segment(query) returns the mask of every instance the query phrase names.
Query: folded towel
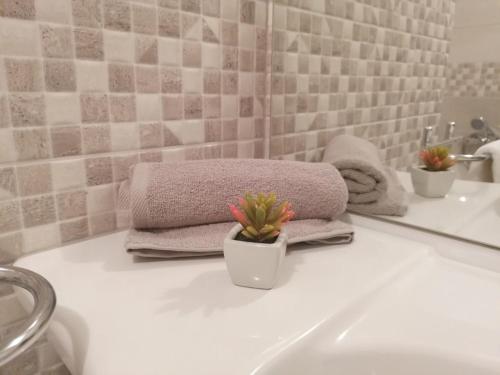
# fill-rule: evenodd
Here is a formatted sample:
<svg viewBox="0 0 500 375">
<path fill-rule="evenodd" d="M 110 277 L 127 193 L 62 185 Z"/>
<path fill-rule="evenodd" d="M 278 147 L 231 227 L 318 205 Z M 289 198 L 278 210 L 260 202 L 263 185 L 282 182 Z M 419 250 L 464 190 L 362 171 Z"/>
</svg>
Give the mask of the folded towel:
<svg viewBox="0 0 500 375">
<path fill-rule="evenodd" d="M 468 174 L 468 178 L 481 181 L 490 182 L 500 183 L 500 140 L 496 140 L 498 141 L 491 142 L 480 147 L 475 153 L 477 155 L 490 155 L 492 158 L 482 162 L 472 162 Z"/>
<path fill-rule="evenodd" d="M 269 160 L 247 159 L 214 159 L 208 160 L 171 163 L 139 163 L 131 170 L 130 185 L 130 204 L 133 227 L 137 229 L 163 229 L 233 221 L 228 207 L 228 203 L 237 203 L 237 198 L 248 192 L 275 192 L 279 199 L 285 199 L 290 202 L 296 214 L 296 219 L 334 219 L 345 211 L 347 199 L 347 189 L 337 169 L 326 163 L 311 163 Z"/>
<path fill-rule="evenodd" d="M 139 256 L 171 258 L 221 254 L 224 238 L 235 223 L 228 208 L 228 203 L 237 202 L 237 198 L 246 192 L 275 192 L 279 199 L 288 199 L 296 214 L 295 220 L 287 224 L 289 243 L 316 241 L 329 244 L 347 243 L 352 241 L 353 232 L 351 226 L 335 220 L 346 210 L 347 188 L 338 170 L 330 164 L 267 160 L 216 159 L 173 163 L 140 163 L 131 169 L 129 181 L 123 182 L 120 188 L 117 208 L 124 214 L 129 208 L 132 225 L 125 246 L 128 252 Z"/>
<path fill-rule="evenodd" d="M 347 209 L 353 212 L 370 215 L 382 215 L 401 216 L 405 215 L 408 205 L 408 199 L 406 193 L 393 169 L 385 166 L 382 162 L 377 148 L 370 142 L 357 137 L 346 135 L 341 135 L 332 139 L 325 149 L 323 162 L 331 163 L 338 169 L 345 181 L 349 191 Z"/>
<path fill-rule="evenodd" d="M 129 253 L 143 257 L 176 258 L 201 256 L 216 255 L 222 255 L 224 238 L 235 224 L 234 222 L 228 222 L 180 228 L 148 230 L 131 229 L 126 240 L 125 247 Z M 290 221 L 286 226 L 289 245 L 302 242 L 334 245 L 338 244 L 351 243 L 353 236 L 353 231 L 350 225 L 337 220 L 329 221 L 318 219 Z"/>
</svg>

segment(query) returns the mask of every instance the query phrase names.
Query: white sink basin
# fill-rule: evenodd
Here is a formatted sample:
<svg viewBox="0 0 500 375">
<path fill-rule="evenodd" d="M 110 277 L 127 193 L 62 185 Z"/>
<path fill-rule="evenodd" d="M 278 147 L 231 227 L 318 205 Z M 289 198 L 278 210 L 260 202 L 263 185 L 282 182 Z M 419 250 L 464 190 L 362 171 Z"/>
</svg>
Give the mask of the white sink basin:
<svg viewBox="0 0 500 375">
<path fill-rule="evenodd" d="M 320 357 L 316 358 L 305 366 L 296 366 L 296 363 L 286 363 L 267 372 L 269 374 L 306 375 L 463 375 L 467 374 L 480 375 L 499 375 L 498 369 L 484 368 L 459 358 L 443 353 L 435 353 L 419 351 L 413 348 L 383 348 L 379 346 L 370 348 L 342 351 L 327 357 Z"/>
<path fill-rule="evenodd" d="M 482 375 L 500 374 L 500 253 L 490 249 L 366 218 L 354 217 L 355 240 L 352 245 L 312 247 L 287 254 L 280 281 L 275 289 L 266 291 L 235 287 L 230 282 L 222 258 L 150 262 L 135 262 L 123 249 L 124 233 L 119 233 L 20 258 L 17 264 L 40 273 L 52 283 L 58 296 L 58 303 L 48 337 L 74 375 L 132 375 L 183 374 L 236 375 Z"/>
<path fill-rule="evenodd" d="M 500 274 L 494 261 L 490 262 L 491 270 L 476 267 L 435 254 L 420 260 L 393 284 L 380 289 L 369 297 L 351 305 L 333 319 L 324 322 L 266 364 L 255 375 L 285 374 L 290 375 L 450 375 L 500 375 Z M 490 253 L 497 259 L 500 254 Z"/>
</svg>

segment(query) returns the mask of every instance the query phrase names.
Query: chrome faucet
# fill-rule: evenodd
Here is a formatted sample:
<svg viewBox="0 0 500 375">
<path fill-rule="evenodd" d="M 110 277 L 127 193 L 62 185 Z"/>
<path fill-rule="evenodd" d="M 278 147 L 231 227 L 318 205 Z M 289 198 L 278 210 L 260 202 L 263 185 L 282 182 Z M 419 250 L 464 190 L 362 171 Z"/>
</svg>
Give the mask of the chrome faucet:
<svg viewBox="0 0 500 375">
<path fill-rule="evenodd" d="M 422 139 L 422 148 L 427 148 L 431 142 L 432 138 L 433 128 L 432 126 L 426 126 L 424 129 L 424 131 Z"/>
<path fill-rule="evenodd" d="M 445 137 L 446 140 L 451 140 L 449 139 L 453 138 L 456 126 L 456 123 L 453 121 L 451 121 L 447 123 L 447 131 Z"/>
<path fill-rule="evenodd" d="M 0 283 L 5 283 L 24 288 L 32 294 L 34 306 L 28 318 L 16 331 L 9 334 L 0 343 L 0 368 L 9 361 L 13 359 L 22 353 L 34 344 L 37 339 L 43 334 L 46 329 L 53 314 L 56 304 L 56 295 L 50 283 L 43 277 L 31 271 L 17 267 L 0 265 Z"/>
</svg>

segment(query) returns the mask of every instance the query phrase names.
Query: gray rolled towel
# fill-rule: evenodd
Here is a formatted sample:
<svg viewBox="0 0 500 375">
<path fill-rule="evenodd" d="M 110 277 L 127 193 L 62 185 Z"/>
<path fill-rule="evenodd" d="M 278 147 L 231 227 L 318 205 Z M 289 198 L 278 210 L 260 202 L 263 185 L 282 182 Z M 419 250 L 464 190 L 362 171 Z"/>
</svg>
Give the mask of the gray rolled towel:
<svg viewBox="0 0 500 375">
<path fill-rule="evenodd" d="M 126 240 L 125 247 L 128 253 L 143 257 L 165 258 L 169 259 L 213 255 L 221 255 L 223 251 L 223 245 L 225 237 L 235 224 L 235 222 L 226 222 L 188 227 L 168 229 L 144 230 L 131 229 Z M 306 242 L 314 244 L 335 245 L 350 243 L 353 238 L 353 231 L 350 225 L 339 220 L 331 221 L 319 219 L 306 219 L 287 222 L 286 229 L 289 245 Z"/>
<path fill-rule="evenodd" d="M 169 258 L 201 256 L 222 254 L 224 237 L 235 224 L 228 208 L 228 203 L 237 203 L 237 198 L 248 192 L 275 192 L 280 200 L 289 200 L 296 214 L 294 220 L 286 225 L 289 243 L 311 242 L 326 244 L 339 244 L 351 242 L 353 237 L 352 227 L 336 219 L 345 211 L 348 197 L 347 188 L 338 170 L 330 164 L 250 159 L 216 159 L 210 160 L 169 163 L 139 163 L 131 169 L 129 180 L 123 182 L 120 187 L 117 207 L 121 215 L 129 217 L 132 224 L 125 245 L 128 252 L 137 256 Z"/>
<path fill-rule="evenodd" d="M 357 137 L 346 135 L 341 135 L 332 139 L 325 149 L 323 162 L 330 163 L 338 169 L 345 181 L 349 192 L 347 209 L 353 212 L 370 215 L 381 215 L 402 216 L 406 214 L 408 206 L 407 194 L 399 181 L 394 170 L 384 165 L 380 157 L 378 149 L 371 142 Z"/>
<path fill-rule="evenodd" d="M 234 203 L 246 192 L 276 193 L 279 200 L 286 200 L 290 202 L 296 214 L 295 219 L 322 219 L 333 220 L 345 211 L 347 200 L 347 188 L 338 170 L 328 163 L 312 163 L 251 159 L 211 159 L 213 160 L 190 161 L 171 163 L 139 163 L 131 170 L 130 181 L 130 204 L 133 227 L 137 229 L 163 229 L 233 221 L 227 204 Z"/>
</svg>

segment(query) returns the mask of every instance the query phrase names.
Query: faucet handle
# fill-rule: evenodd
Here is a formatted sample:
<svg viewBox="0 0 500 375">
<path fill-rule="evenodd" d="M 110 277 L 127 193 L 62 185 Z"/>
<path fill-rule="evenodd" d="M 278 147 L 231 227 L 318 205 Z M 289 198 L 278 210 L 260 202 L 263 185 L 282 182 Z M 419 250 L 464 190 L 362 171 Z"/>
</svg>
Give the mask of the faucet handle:
<svg viewBox="0 0 500 375">
<path fill-rule="evenodd" d="M 446 140 L 450 140 L 453 136 L 455 131 L 456 125 L 457 124 L 453 121 L 451 121 L 447 123 L 447 130 L 445 138 Z"/>
<path fill-rule="evenodd" d="M 430 143 L 431 143 L 433 130 L 434 129 L 433 126 L 426 126 L 424 129 L 422 140 L 422 148 L 427 148 Z"/>
</svg>

